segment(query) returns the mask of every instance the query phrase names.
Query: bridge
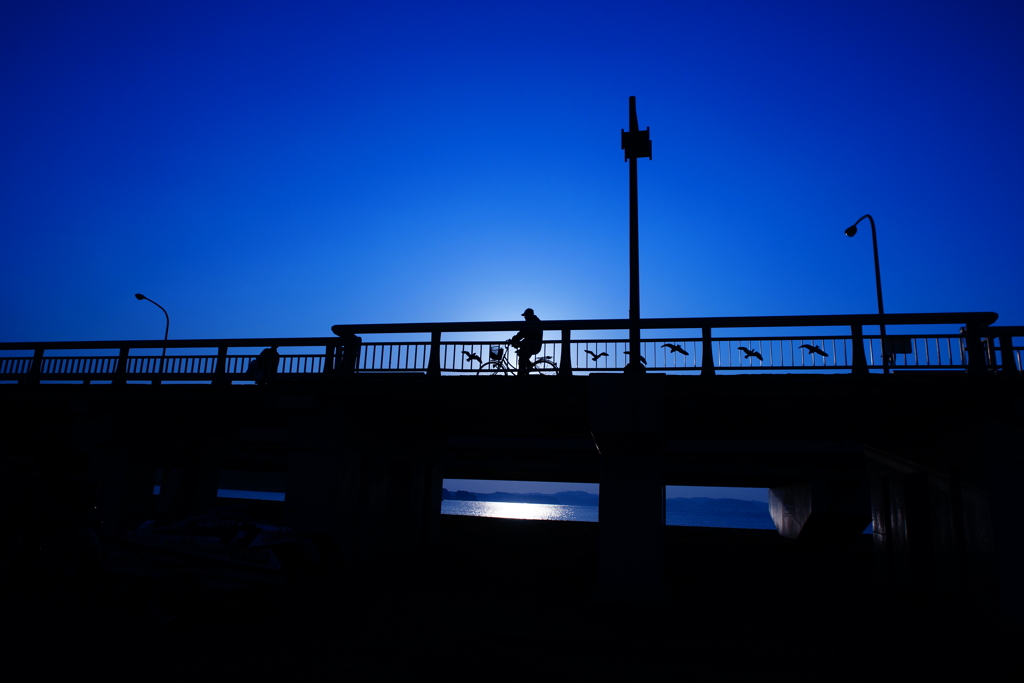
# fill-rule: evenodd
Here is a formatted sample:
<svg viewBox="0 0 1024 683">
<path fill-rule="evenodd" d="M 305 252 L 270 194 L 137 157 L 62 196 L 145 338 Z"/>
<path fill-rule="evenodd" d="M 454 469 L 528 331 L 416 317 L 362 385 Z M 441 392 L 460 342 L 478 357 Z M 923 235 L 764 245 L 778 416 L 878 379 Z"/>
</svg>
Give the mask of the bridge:
<svg viewBox="0 0 1024 683">
<path fill-rule="evenodd" d="M 443 478 L 596 482 L 601 484 L 599 586 L 608 601 L 656 601 L 661 587 L 665 485 L 755 486 L 769 488 L 772 517 L 780 534 L 803 543 L 829 543 L 856 536 L 871 522 L 879 576 L 1021 613 L 1024 601 L 1012 590 L 1019 575 L 1024 525 L 1013 484 L 1023 476 L 1022 327 L 996 327 L 996 313 L 643 319 L 639 344 L 645 372 L 628 372 L 630 320 L 543 321 L 544 355 L 554 359 L 558 376 L 503 377 L 479 371 L 495 346 L 522 322 L 341 325 L 332 337 L 202 340 L 2 343 L 0 354 L 5 449 L 101 483 L 106 533 L 110 538 L 159 509 L 183 515 L 213 507 L 223 472 L 271 473 L 287 478 L 287 521 L 303 532 L 328 535 L 354 559 L 397 548 L 414 549 L 436 541 Z M 254 386 L 249 369 L 263 347 L 280 349 L 277 375 L 264 386 Z M 163 472 L 161 496 L 155 504 L 152 489 L 158 470 Z M 864 329 L 883 325 L 894 334 L 867 334 Z"/>
</svg>

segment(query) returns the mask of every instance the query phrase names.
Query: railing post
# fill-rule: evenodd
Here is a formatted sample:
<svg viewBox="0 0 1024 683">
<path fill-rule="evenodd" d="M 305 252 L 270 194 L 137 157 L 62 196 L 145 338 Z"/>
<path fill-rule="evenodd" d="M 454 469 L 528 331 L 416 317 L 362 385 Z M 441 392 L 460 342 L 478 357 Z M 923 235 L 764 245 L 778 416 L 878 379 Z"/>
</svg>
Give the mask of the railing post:
<svg viewBox="0 0 1024 683">
<path fill-rule="evenodd" d="M 121 347 L 119 350 L 119 354 L 114 376 L 112 383 L 115 384 L 122 385 L 126 384 L 127 367 L 128 363 L 129 351 L 129 347 Z"/>
<path fill-rule="evenodd" d="M 715 376 L 715 368 L 714 364 L 711 331 L 710 327 L 704 327 L 702 330 L 702 349 L 701 376 Z"/>
<path fill-rule="evenodd" d="M 28 372 L 25 378 L 19 381 L 19 384 L 39 384 L 44 350 L 43 348 L 35 348 L 31 364 Z"/>
<path fill-rule="evenodd" d="M 439 377 L 441 372 L 440 359 L 440 348 L 441 334 L 440 330 L 431 331 L 430 353 L 427 370 L 427 377 Z"/>
<path fill-rule="evenodd" d="M 563 329 L 561 332 L 561 349 L 558 376 L 572 376 L 573 372 L 570 349 L 571 341 L 571 329 Z"/>
<path fill-rule="evenodd" d="M 226 370 L 227 346 L 219 346 L 217 358 L 212 384 L 220 386 L 231 384 L 226 377 Z"/>
<path fill-rule="evenodd" d="M 962 330 L 966 337 L 966 342 L 968 354 L 968 363 L 967 374 L 979 376 L 985 374 L 986 370 L 986 366 L 983 347 L 977 325 L 973 323 L 969 323 Z"/>
<path fill-rule="evenodd" d="M 344 336 L 343 351 L 340 372 L 347 375 L 355 374 L 361 350 L 362 338 L 354 334 L 349 334 Z"/>
<path fill-rule="evenodd" d="M 999 348 L 1001 356 L 1001 369 L 1004 374 L 1015 376 L 1020 374 L 1020 370 L 1017 366 L 1013 351 L 1013 337 L 1012 333 L 1001 333 L 999 337 Z"/>
<path fill-rule="evenodd" d="M 336 370 L 337 346 L 336 344 L 328 344 L 325 348 L 324 364 L 322 374 L 329 375 L 334 374 Z"/>
<path fill-rule="evenodd" d="M 863 332 L 863 326 L 859 324 L 851 324 L 852 346 L 852 374 L 857 375 L 865 375 L 869 374 L 864 347 Z"/>
</svg>

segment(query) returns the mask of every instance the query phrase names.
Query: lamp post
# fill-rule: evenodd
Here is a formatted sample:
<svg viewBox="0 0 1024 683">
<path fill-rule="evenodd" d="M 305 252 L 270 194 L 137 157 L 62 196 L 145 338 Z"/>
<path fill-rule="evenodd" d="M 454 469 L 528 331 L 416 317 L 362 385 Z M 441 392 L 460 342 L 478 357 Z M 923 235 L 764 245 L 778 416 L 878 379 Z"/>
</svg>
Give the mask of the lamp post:
<svg viewBox="0 0 1024 683">
<path fill-rule="evenodd" d="M 630 294 L 629 314 L 630 326 L 629 334 L 630 360 L 624 368 L 624 372 L 641 373 L 645 371 L 641 355 L 640 328 L 639 259 L 638 228 L 638 199 L 637 158 L 642 157 L 652 158 L 652 148 L 649 127 L 643 131 L 639 130 L 635 96 L 629 96 L 629 131 L 621 130 L 621 146 L 624 151 L 624 158 L 629 164 L 630 200 Z"/>
<path fill-rule="evenodd" d="M 857 225 L 866 218 L 870 221 L 872 240 L 876 285 L 876 289 L 879 315 L 884 315 L 884 310 L 877 243 L 876 226 L 873 218 L 870 214 L 866 214 L 859 219 L 852 225 L 844 230 L 844 234 L 851 238 L 857 234 Z M 882 344 L 882 352 L 883 372 L 889 374 L 889 364 L 888 355 L 886 352 L 886 329 L 884 323 L 880 323 L 879 327 Z"/>
<path fill-rule="evenodd" d="M 166 353 L 166 344 L 169 332 L 169 315 L 165 309 L 159 304 L 151 299 L 140 293 L 134 295 L 137 300 L 148 300 L 159 308 L 164 313 L 166 320 L 164 341 L 166 342 L 162 352 L 160 368 L 160 374 L 162 375 L 164 371 L 164 365 Z"/>
</svg>

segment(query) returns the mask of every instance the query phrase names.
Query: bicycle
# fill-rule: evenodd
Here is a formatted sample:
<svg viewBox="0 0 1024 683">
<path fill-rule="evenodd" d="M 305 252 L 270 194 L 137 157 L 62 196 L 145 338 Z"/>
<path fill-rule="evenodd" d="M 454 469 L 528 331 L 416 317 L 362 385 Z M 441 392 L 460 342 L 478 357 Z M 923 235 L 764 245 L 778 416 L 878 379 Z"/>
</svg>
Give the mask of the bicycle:
<svg viewBox="0 0 1024 683">
<path fill-rule="evenodd" d="M 503 346 L 499 344 L 490 344 L 489 361 L 479 368 L 477 375 L 500 375 L 505 376 L 518 374 L 518 370 L 508 360 L 508 350 L 512 340 L 506 340 Z M 548 376 L 557 374 L 557 366 L 550 356 L 545 356 L 529 362 L 528 372 Z"/>
</svg>

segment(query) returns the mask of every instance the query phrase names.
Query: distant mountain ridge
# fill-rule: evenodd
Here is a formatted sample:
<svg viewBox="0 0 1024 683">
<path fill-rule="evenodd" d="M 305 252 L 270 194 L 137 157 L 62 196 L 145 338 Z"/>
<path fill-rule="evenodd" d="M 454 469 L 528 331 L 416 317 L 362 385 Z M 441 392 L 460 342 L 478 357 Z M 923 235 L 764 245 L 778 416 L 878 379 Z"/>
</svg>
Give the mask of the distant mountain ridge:
<svg viewBox="0 0 1024 683">
<path fill-rule="evenodd" d="M 442 488 L 442 500 L 450 500 L 491 502 L 500 502 L 597 507 L 599 503 L 599 495 L 578 491 L 566 491 L 553 494 L 496 492 L 490 493 L 479 493 L 460 490 L 452 492 Z M 692 497 L 694 498 L 666 498 L 666 512 L 768 512 L 768 504 L 765 502 L 723 498 Z"/>
<path fill-rule="evenodd" d="M 442 500 L 453 500 L 489 502 L 501 502 L 558 505 L 570 505 L 598 507 L 599 496 L 581 491 L 566 491 L 553 494 L 531 493 L 515 493 L 503 492 L 483 493 L 469 492 L 461 490 L 454 493 L 442 488 Z"/>
<path fill-rule="evenodd" d="M 765 502 L 725 498 L 693 497 L 695 498 L 671 498 L 666 500 L 666 512 L 762 512 L 767 514 L 770 506 Z"/>
</svg>

